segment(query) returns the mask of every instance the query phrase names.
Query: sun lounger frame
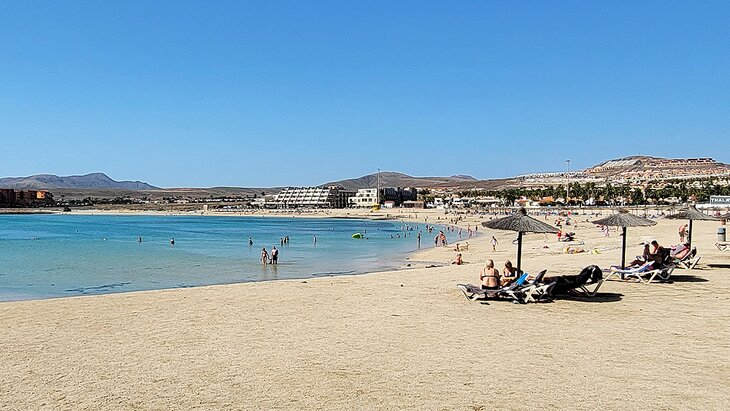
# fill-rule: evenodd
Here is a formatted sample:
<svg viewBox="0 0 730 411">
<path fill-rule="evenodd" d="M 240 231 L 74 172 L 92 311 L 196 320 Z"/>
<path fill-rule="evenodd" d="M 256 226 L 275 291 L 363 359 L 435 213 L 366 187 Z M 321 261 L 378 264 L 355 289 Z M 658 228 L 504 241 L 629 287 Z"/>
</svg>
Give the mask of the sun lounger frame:
<svg viewBox="0 0 730 411">
<path fill-rule="evenodd" d="M 457 284 L 457 288 L 459 288 L 467 299 L 474 301 L 481 299 L 494 298 L 499 298 L 503 296 L 511 298 L 517 302 L 523 302 L 523 299 L 519 289 L 524 285 L 528 275 L 523 273 L 520 277 L 508 286 L 497 289 L 490 290 L 469 284 Z"/>
<path fill-rule="evenodd" d="M 657 269 L 641 272 L 634 273 L 629 275 L 629 277 L 633 277 L 639 282 L 646 284 L 653 282 L 655 278 L 659 278 L 660 282 L 667 282 L 671 276 L 673 272 L 676 267 L 675 265 L 670 265 L 665 267 Z"/>
</svg>

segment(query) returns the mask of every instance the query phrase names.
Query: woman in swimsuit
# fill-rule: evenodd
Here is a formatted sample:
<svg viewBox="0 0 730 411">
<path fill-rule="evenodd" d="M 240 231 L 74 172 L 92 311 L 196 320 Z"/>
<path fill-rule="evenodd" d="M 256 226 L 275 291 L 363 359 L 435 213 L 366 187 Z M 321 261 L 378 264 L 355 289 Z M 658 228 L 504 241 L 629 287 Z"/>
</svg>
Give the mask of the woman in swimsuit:
<svg viewBox="0 0 730 411">
<path fill-rule="evenodd" d="M 517 275 L 517 269 L 512 265 L 511 261 L 507 260 L 504 267 L 501 281 L 502 287 L 510 283 L 516 279 Z"/>
<path fill-rule="evenodd" d="M 480 274 L 481 287 L 484 289 L 495 289 L 499 288 L 500 284 L 500 278 L 499 271 L 494 268 L 494 263 L 491 259 L 486 261 L 486 265 L 482 270 Z"/>
</svg>

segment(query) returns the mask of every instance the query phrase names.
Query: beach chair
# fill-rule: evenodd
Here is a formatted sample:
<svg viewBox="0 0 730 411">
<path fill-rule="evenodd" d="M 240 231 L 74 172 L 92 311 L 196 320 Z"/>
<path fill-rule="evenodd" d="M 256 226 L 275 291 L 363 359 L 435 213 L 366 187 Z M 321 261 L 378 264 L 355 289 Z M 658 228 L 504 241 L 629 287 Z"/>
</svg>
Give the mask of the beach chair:
<svg viewBox="0 0 730 411">
<path fill-rule="evenodd" d="M 672 264 L 676 265 L 682 268 L 690 270 L 694 268 L 698 263 L 700 261 L 701 257 L 697 255 L 697 250 L 694 246 L 691 251 L 681 258 L 675 258 L 672 262 Z"/>
<path fill-rule="evenodd" d="M 627 279 L 632 277 L 641 283 L 648 284 L 658 278 L 660 282 L 667 282 L 676 267 L 676 265 L 671 264 L 666 266 L 659 268 L 631 274 L 627 275 Z"/>
<path fill-rule="evenodd" d="M 627 269 L 613 270 L 609 270 L 609 274 L 602 281 L 607 281 L 613 276 L 619 276 L 621 280 L 625 280 L 627 276 L 631 276 L 649 271 L 652 267 L 655 261 L 651 260 L 638 267 Z"/>
<path fill-rule="evenodd" d="M 603 279 L 603 272 L 599 266 L 591 265 L 586 267 L 577 275 L 563 275 L 555 277 L 550 292 L 551 295 L 566 295 L 588 297 L 594 297 L 605 279 Z M 595 284 L 593 290 L 588 289 Z"/>
<path fill-rule="evenodd" d="M 543 280 L 547 270 L 542 270 L 532 281 L 528 281 L 521 291 L 525 303 L 533 302 L 548 301 L 552 301 L 552 296 L 551 292 L 555 282 L 548 283 L 544 283 Z"/>
<path fill-rule="evenodd" d="M 520 277 L 503 290 L 500 294 L 501 297 L 506 297 L 512 299 L 513 302 L 518 303 L 526 303 L 525 298 L 525 288 L 530 286 L 527 283 L 527 278 L 530 276 L 526 273 L 523 273 Z"/>
<path fill-rule="evenodd" d="M 503 297 L 507 297 L 515 299 L 519 302 L 522 302 L 522 295 L 515 291 L 524 286 L 529 274 L 522 274 L 519 278 L 509 285 L 501 288 L 488 290 L 471 284 L 457 284 L 457 286 L 463 293 L 467 299 L 474 301 L 481 299 L 495 299 Z"/>
<path fill-rule="evenodd" d="M 573 294 L 583 297 L 593 297 L 597 295 L 598 291 L 602 285 L 608 278 L 603 278 L 596 282 L 589 283 L 583 284 L 572 290 Z M 591 286 L 593 286 L 593 289 L 590 289 Z"/>
</svg>

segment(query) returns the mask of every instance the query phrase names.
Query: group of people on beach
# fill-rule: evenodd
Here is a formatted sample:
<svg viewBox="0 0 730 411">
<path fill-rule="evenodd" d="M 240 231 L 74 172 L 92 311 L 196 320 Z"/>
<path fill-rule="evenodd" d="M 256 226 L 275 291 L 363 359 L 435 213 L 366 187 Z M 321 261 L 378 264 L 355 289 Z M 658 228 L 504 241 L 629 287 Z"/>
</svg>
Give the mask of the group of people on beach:
<svg viewBox="0 0 730 411">
<path fill-rule="evenodd" d="M 504 265 L 504 267 L 501 272 L 495 268 L 493 260 L 489 259 L 485 262 L 485 266 L 480 273 L 480 280 L 482 289 L 487 289 L 491 290 L 506 286 L 515 281 L 519 274 L 518 270 L 512 265 L 511 261 L 507 260 Z"/>
</svg>

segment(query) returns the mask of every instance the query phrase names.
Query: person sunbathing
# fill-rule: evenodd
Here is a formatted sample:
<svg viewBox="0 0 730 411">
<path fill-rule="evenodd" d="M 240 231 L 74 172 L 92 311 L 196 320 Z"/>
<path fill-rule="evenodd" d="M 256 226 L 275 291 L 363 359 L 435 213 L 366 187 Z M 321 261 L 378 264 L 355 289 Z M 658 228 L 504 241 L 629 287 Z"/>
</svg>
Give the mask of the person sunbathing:
<svg viewBox="0 0 730 411">
<path fill-rule="evenodd" d="M 682 259 L 690 253 L 690 250 L 688 244 L 681 243 L 671 247 L 670 256 L 677 259 L 681 260 Z"/>
<path fill-rule="evenodd" d="M 511 261 L 507 260 L 504 267 L 502 271 L 501 284 L 503 286 L 507 285 L 512 282 L 517 278 L 518 274 L 518 270 L 512 265 Z"/>
<path fill-rule="evenodd" d="M 669 250 L 659 245 L 657 241 L 653 240 L 651 244 L 653 248 L 650 252 L 649 257 L 647 261 L 652 260 L 654 261 L 654 267 L 663 266 L 667 260 L 669 256 Z"/>
<path fill-rule="evenodd" d="M 485 265 L 480 274 L 480 280 L 482 289 L 498 289 L 500 286 L 500 278 L 499 271 L 495 269 L 493 260 L 488 259 Z"/>
<path fill-rule="evenodd" d="M 641 256 L 636 256 L 636 259 L 628 264 L 625 268 L 637 267 L 642 265 L 649 260 L 650 256 L 650 246 L 648 243 L 644 245 L 644 248 Z"/>
<path fill-rule="evenodd" d="M 461 253 L 458 253 L 456 256 L 455 260 L 452 263 L 452 265 L 461 265 L 463 264 L 462 255 Z"/>
</svg>

